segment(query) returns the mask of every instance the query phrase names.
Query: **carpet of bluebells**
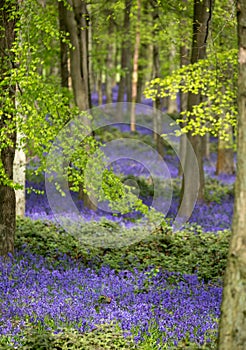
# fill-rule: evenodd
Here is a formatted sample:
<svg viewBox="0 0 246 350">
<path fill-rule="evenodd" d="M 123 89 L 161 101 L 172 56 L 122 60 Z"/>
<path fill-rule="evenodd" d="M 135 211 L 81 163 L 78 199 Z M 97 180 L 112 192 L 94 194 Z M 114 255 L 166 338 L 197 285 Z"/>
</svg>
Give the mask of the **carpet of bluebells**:
<svg viewBox="0 0 246 350">
<path fill-rule="evenodd" d="M 0 260 L 0 334 L 13 336 L 19 333 L 27 323 L 38 323 L 50 330 L 65 324 L 75 328 L 82 332 L 93 330 L 97 325 L 116 321 L 124 331 L 126 335 L 134 331 L 135 341 L 140 342 L 147 336 L 151 336 L 152 331 L 157 329 L 156 345 L 163 344 L 174 346 L 185 340 L 202 344 L 216 338 L 222 293 L 222 286 L 205 284 L 194 275 L 180 275 L 152 268 L 140 272 L 136 269 L 132 272 L 126 270 L 118 272 L 106 267 L 96 271 L 66 257 L 60 258 L 60 264 L 53 264 L 44 257 L 21 252 L 17 252 L 15 257 L 6 262 Z M 229 196 L 221 203 L 211 202 L 196 206 L 189 222 L 201 225 L 205 231 L 216 231 L 230 228 L 233 206 L 233 196 Z M 26 215 L 34 219 L 53 219 L 46 196 L 29 193 L 27 197 Z M 143 176 L 149 176 L 141 163 L 141 158 L 138 162 L 121 159 L 114 164 L 118 172 L 126 175 Z M 234 176 L 222 176 L 218 177 L 214 176 L 215 160 L 213 153 L 210 162 L 206 162 L 205 167 L 206 177 L 216 178 L 223 183 L 232 185 L 235 180 Z M 106 214 L 99 210 L 95 212 L 83 208 L 83 201 L 77 201 L 77 206 L 86 220 L 97 220 Z M 167 153 L 165 160 L 172 178 L 177 178 L 177 159 Z M 171 218 L 177 214 L 178 199 L 174 196 L 167 216 Z M 44 189 L 43 183 L 36 184 L 26 183 L 38 189 Z M 120 221 L 121 219 L 108 214 L 106 218 Z M 147 154 L 142 154 L 143 160 Z"/>
<path fill-rule="evenodd" d="M 63 256 L 67 268 L 51 266 L 44 258 L 19 252 L 14 260 L 7 263 L 0 263 L 2 273 L 0 285 L 1 314 L 0 323 L 0 331 L 2 335 L 15 334 L 19 332 L 26 322 L 40 323 L 49 329 L 50 321 L 57 327 L 63 323 L 72 326 L 82 332 L 93 330 L 96 325 L 116 320 L 127 334 L 134 328 L 138 330 L 135 336 L 136 342 L 142 340 L 144 334 L 149 334 L 154 326 L 160 331 L 161 337 L 160 342 L 166 342 L 170 344 L 176 344 L 183 339 L 191 339 L 203 345 L 204 340 L 208 341 L 217 328 L 217 320 L 219 316 L 219 307 L 221 300 L 221 289 L 217 286 L 209 286 L 199 282 L 196 276 L 177 276 L 173 273 L 150 269 L 140 272 L 122 271 L 116 274 L 113 270 L 105 267 L 96 272 Z M 175 284 L 169 283 L 175 279 Z"/>
</svg>

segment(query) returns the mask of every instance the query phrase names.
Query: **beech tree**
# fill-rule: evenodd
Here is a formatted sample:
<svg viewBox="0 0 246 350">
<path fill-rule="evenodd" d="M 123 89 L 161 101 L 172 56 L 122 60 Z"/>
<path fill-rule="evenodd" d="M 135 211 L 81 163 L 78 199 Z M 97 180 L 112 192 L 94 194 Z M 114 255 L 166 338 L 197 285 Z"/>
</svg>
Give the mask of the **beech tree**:
<svg viewBox="0 0 246 350">
<path fill-rule="evenodd" d="M 80 110 L 88 110 L 91 106 L 90 92 L 89 73 L 88 46 L 88 33 L 89 17 L 85 1 L 77 0 L 68 0 L 68 1 L 59 5 L 60 27 L 62 29 L 69 33 L 69 37 L 71 44 L 69 52 L 70 56 L 70 71 L 73 91 L 75 102 Z M 65 50 L 62 45 L 61 50 L 62 67 L 64 64 L 64 67 L 61 71 L 63 72 L 62 76 L 62 80 L 64 80 L 66 76 L 67 63 L 65 54 Z"/>
<path fill-rule="evenodd" d="M 15 117 L 15 95 L 16 87 L 14 82 L 13 84 L 5 85 L 1 84 L 0 97 L 0 103 L 1 107 L 0 116 L 0 130 L 5 136 L 5 142 L 0 142 L 0 174 L 2 175 L 0 179 L 0 255 L 6 256 L 8 252 L 13 253 L 14 249 L 15 221 L 15 214 L 16 206 L 15 193 L 13 188 L 8 185 L 13 179 L 13 169 L 16 141 L 16 130 L 8 127 L 8 124 L 14 121 Z M 17 12 L 18 6 L 18 1 L 10 1 L 0 0 L 0 77 L 2 82 L 6 80 L 6 75 L 9 75 L 15 61 L 12 50 L 11 51 L 15 38 L 16 23 L 19 19 L 12 14 Z"/>
<path fill-rule="evenodd" d="M 206 55 L 206 48 L 212 12 L 213 0 L 194 0 L 193 30 L 193 35 L 191 55 L 191 65 L 198 61 L 204 59 Z M 198 192 L 198 199 L 203 201 L 204 195 L 204 183 L 205 185 L 203 163 L 202 144 L 201 135 L 195 135 L 191 132 L 188 132 L 188 139 L 193 147 L 197 158 L 199 169 L 199 176 L 200 184 L 194 184 L 193 175 L 193 156 L 186 149 L 184 171 L 185 175 L 190 181 L 186 183 L 186 188 L 184 188 L 184 176 L 183 174 L 182 194 L 185 191 L 192 193 L 192 189 L 197 186 Z M 198 105 L 201 101 L 201 97 L 200 93 L 189 92 L 187 102 L 187 111 L 192 113 L 188 118 L 193 118 L 192 114 L 193 106 Z M 193 199 L 188 196 L 186 201 L 181 200 L 182 204 L 179 210 L 180 216 L 185 217 L 193 210 Z"/>
<path fill-rule="evenodd" d="M 246 131 L 246 71 L 246 35 L 245 31 L 246 13 L 246 0 L 237 0 L 238 35 L 239 49 L 238 58 L 239 66 L 238 89 L 238 107 L 239 111 L 238 122 L 237 153 L 238 151 L 237 164 L 237 173 L 235 189 L 235 193 L 234 214 L 232 228 L 232 236 L 230 244 L 227 265 L 224 282 L 223 299 L 221 309 L 221 314 L 219 330 L 218 350 L 241 350 L 245 349 L 246 339 L 246 331 L 245 327 L 246 317 L 246 214 Z"/>
<path fill-rule="evenodd" d="M 28 158 L 38 157 L 39 162 L 35 164 L 35 171 L 36 175 L 45 170 L 45 154 L 49 149 L 51 143 L 58 131 L 73 115 L 77 115 L 78 109 L 69 107 L 69 99 L 61 91 L 54 80 L 47 78 L 43 73 L 46 68 L 46 64 L 54 52 L 50 46 L 59 40 L 59 30 L 50 7 L 46 9 L 46 4 L 41 4 L 31 0 L 23 2 L 9 0 L 0 2 L 0 65 L 1 83 L 0 102 L 1 106 L 0 119 L 0 255 L 6 255 L 14 252 L 14 239 L 16 218 L 16 202 L 15 191 L 24 187 L 14 181 L 20 181 L 13 178 L 14 161 L 16 146 L 16 129 L 23 138 L 23 143 Z M 40 38 L 37 26 L 42 32 L 42 41 Z M 29 18 L 33 19 L 34 26 L 30 26 Z M 20 35 L 22 40 L 20 46 Z M 46 118 L 47 114 L 51 117 Z"/>
</svg>

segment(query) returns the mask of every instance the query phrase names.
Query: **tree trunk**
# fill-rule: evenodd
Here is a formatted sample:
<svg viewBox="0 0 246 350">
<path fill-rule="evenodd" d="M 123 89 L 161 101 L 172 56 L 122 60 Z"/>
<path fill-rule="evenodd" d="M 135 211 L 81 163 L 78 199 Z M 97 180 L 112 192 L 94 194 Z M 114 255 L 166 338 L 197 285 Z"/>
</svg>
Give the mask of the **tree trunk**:
<svg viewBox="0 0 246 350">
<path fill-rule="evenodd" d="M 124 22 L 123 27 L 124 27 L 122 44 L 121 55 L 121 69 L 122 73 L 120 74 L 120 78 L 118 94 L 117 102 L 124 102 L 124 96 L 128 83 L 130 76 L 130 72 L 129 68 L 131 55 L 131 44 L 129 35 L 130 27 L 130 17 L 132 2 L 132 0 L 125 0 L 125 5 Z M 122 121 L 122 112 L 123 112 L 120 104 L 118 104 L 117 117 L 118 121 Z M 131 96 L 127 95 L 127 101 L 130 101 Z"/>
<path fill-rule="evenodd" d="M 193 209 L 194 203 L 192 196 L 193 191 L 197 189 L 198 196 L 198 200 L 204 200 L 204 177 L 203 160 L 201 136 L 195 135 L 194 137 L 190 131 L 187 136 L 194 150 L 197 160 L 199 168 L 199 183 L 194 184 L 194 171 L 191 165 L 193 162 L 193 154 L 186 149 L 186 153 L 184 171 L 181 194 L 181 201 L 182 205 L 180 207 L 179 214 L 181 217 L 188 218 Z M 209 25 L 211 20 L 213 0 L 194 0 L 193 30 L 193 34 L 191 58 L 191 65 L 201 59 L 205 58 L 206 54 L 206 46 L 209 30 Z M 201 94 L 196 95 L 190 92 L 188 93 L 187 110 L 192 113 L 193 106 L 199 104 L 201 101 Z M 191 190 L 191 195 L 189 199 L 186 195 L 187 200 L 182 202 L 182 196 L 189 191 L 189 187 Z M 188 188 L 183 188 L 185 183 Z M 184 181 L 184 177 L 186 177 L 186 181 Z M 193 187 L 197 186 L 197 188 Z"/>
<path fill-rule="evenodd" d="M 108 30 L 108 34 L 110 39 L 107 50 L 108 51 L 106 61 L 107 72 L 106 73 L 106 102 L 108 103 L 112 103 L 112 91 L 114 79 L 113 74 L 114 63 L 115 51 L 115 44 L 113 39 L 114 33 L 114 29 L 113 14 L 111 10 L 107 15 L 109 18 Z"/>
<path fill-rule="evenodd" d="M 146 77 L 146 70 L 148 59 L 148 45 L 146 42 L 142 42 L 140 48 L 139 57 L 138 72 L 137 93 L 136 102 L 141 104 L 142 100 L 142 94 L 145 81 Z M 147 27 L 149 25 L 149 21 L 145 19 L 149 17 L 149 14 L 148 16 L 150 10 L 148 4 L 149 6 L 149 1 L 144 0 L 142 3 L 143 11 L 142 9 L 143 15 L 143 19 L 142 24 Z"/>
<path fill-rule="evenodd" d="M 90 100 L 90 94 L 88 64 L 88 36 L 87 15 L 86 6 L 84 1 L 76 0 L 71 0 L 69 2 L 73 9 L 73 12 L 64 7 L 64 24 L 69 34 L 70 40 L 73 46 L 70 50 L 70 69 L 71 73 L 72 87 L 74 95 L 75 102 L 81 111 L 89 109 L 91 105 Z"/>
<path fill-rule="evenodd" d="M 138 73 L 138 61 L 139 57 L 140 39 L 140 27 L 141 7 L 141 0 L 137 0 L 137 17 L 136 32 L 135 43 L 134 52 L 133 63 L 132 84 L 132 92 L 131 111 L 131 115 L 130 122 L 131 132 L 136 131 L 136 109 L 135 107 L 137 95 L 137 91 Z"/>
<path fill-rule="evenodd" d="M 91 4 L 88 3 L 87 8 L 88 14 L 88 18 L 90 18 L 90 24 L 88 27 L 88 66 L 88 75 L 89 83 L 88 81 L 90 96 L 90 102 L 91 100 L 91 92 L 94 91 L 94 86 L 92 66 L 92 61 L 91 57 L 92 53 L 92 26 L 93 26 L 91 17 Z M 91 101 L 90 103 L 92 103 Z"/>
<path fill-rule="evenodd" d="M 176 69 L 175 64 L 174 64 L 176 52 L 174 44 L 172 44 L 170 50 L 169 60 L 170 64 L 170 74 Z M 177 99 L 174 99 L 174 100 L 169 97 L 168 100 L 168 108 L 167 113 L 169 114 L 173 114 L 177 113 L 178 109 L 177 106 Z"/>
<path fill-rule="evenodd" d="M 245 31 L 246 15 L 246 2 L 242 0 L 238 0 L 237 4 L 239 51 L 239 67 L 238 90 L 238 103 L 239 111 L 237 149 L 237 175 L 235 189 L 235 193 L 234 214 L 232 228 L 232 236 L 230 244 L 224 283 L 223 298 L 221 309 L 221 315 L 219 329 L 218 350 L 244 350 L 246 342 L 246 249 L 246 158 L 246 88 L 246 35 Z"/>
<path fill-rule="evenodd" d="M 181 164 L 185 164 L 186 148 L 186 144 L 187 138 L 186 140 L 186 135 L 182 135 L 180 136 L 179 155 L 180 164 L 179 167 L 178 174 L 180 177 L 183 173 L 183 170 Z M 189 59 L 189 51 L 187 47 L 186 43 L 183 43 L 180 48 L 180 67 L 182 67 L 189 64 L 190 60 Z M 187 93 L 181 92 L 180 93 L 180 112 L 187 110 L 187 107 L 188 97 Z M 181 22 L 182 27 L 184 27 L 187 25 L 187 21 L 184 17 Z M 184 0 L 182 0 L 186 3 L 188 2 Z"/>
<path fill-rule="evenodd" d="M 162 133 L 161 107 L 161 98 L 157 96 L 154 102 L 154 106 L 155 112 L 153 115 L 153 120 L 154 138 L 157 150 L 160 158 L 162 159 L 164 156 L 164 143 L 162 137 L 160 136 Z M 159 44 L 156 39 L 155 37 L 158 33 L 157 32 L 156 24 L 159 19 L 158 6 L 159 5 L 156 5 L 153 10 L 152 16 L 153 20 L 153 27 L 156 28 L 153 32 L 154 39 L 153 50 L 153 79 L 160 78 L 160 55 Z"/>
<path fill-rule="evenodd" d="M 211 134 L 207 133 L 202 137 L 202 154 L 203 158 L 205 158 L 207 160 L 211 159 L 210 158 L 210 135 Z"/>
<path fill-rule="evenodd" d="M 88 40 L 88 35 L 89 19 L 85 1 L 77 0 L 69 0 L 69 4 L 73 7 L 71 11 L 64 7 L 63 16 L 64 14 L 64 25 L 69 34 L 70 40 L 73 46 L 70 50 L 70 67 L 72 86 L 75 102 L 78 107 L 81 111 L 87 110 L 91 108 L 91 100 L 89 76 Z M 79 192 L 79 198 L 82 198 L 84 202 L 84 206 L 89 208 L 95 210 L 96 206 L 91 202 L 87 194 L 83 193 L 82 185 Z"/>
<path fill-rule="evenodd" d="M 102 74 L 101 70 L 100 70 L 97 75 L 97 84 L 98 100 L 98 104 L 99 106 L 102 105 L 103 101 L 102 83 Z"/>
<path fill-rule="evenodd" d="M 26 155 L 23 148 L 22 140 L 24 135 L 19 131 L 18 124 L 17 123 L 16 144 L 15 155 L 14 159 L 13 168 L 13 178 L 14 182 L 19 184 L 23 186 L 23 189 L 19 189 L 15 190 L 16 204 L 16 216 L 24 217 L 25 215 L 25 203 L 26 205 L 25 197 L 25 193 L 26 171 Z M 18 107 L 18 103 L 16 100 L 16 108 Z"/>
<path fill-rule="evenodd" d="M 61 82 L 61 86 L 67 88 L 69 87 L 69 83 L 68 81 L 69 77 L 68 60 L 68 44 L 63 42 L 62 38 L 60 38 L 60 70 Z M 64 5 L 63 1 L 59 2 L 58 2 L 59 22 L 59 26 L 60 30 L 63 34 L 67 32 L 67 30 L 64 19 L 65 19 L 65 15 L 66 9 Z"/>
<path fill-rule="evenodd" d="M 223 139 L 219 134 L 218 141 L 217 161 L 216 168 L 216 175 L 222 174 L 226 174 L 231 175 L 235 173 L 234 160 L 233 140 L 232 127 L 228 125 L 227 131 L 228 137 L 229 135 L 229 140 L 227 140 Z"/>
<path fill-rule="evenodd" d="M 12 1 L 12 2 L 1 0 L 0 3 L 0 77 L 2 81 L 4 77 L 8 76 L 8 72 L 12 67 L 14 60 L 13 53 L 11 50 L 15 37 L 15 28 L 17 19 L 12 14 L 17 11 L 18 1 Z M 16 222 L 16 207 L 15 190 L 0 182 L 0 255 L 5 256 L 6 257 L 8 253 L 14 253 L 14 242 Z M 12 130 L 8 130 L 8 124 L 12 121 L 14 125 L 14 113 L 9 111 L 9 106 L 4 105 L 5 98 L 9 98 L 12 103 L 13 111 L 15 108 L 15 85 L 9 86 L 9 84 L 6 86 L 1 86 L 1 94 L 0 105 L 2 113 L 0 120 L 0 129 L 5 131 L 11 141 L 11 145 L 0 144 L 0 159 L 5 173 L 10 180 L 13 180 L 13 167 L 16 143 L 16 133 L 15 128 Z"/>
<path fill-rule="evenodd" d="M 137 103 L 141 103 L 142 101 L 142 97 L 143 89 L 145 81 L 145 71 L 148 58 L 148 45 L 144 43 L 141 45 L 140 52 L 140 57 L 138 71 L 137 93 L 136 101 Z"/>
</svg>

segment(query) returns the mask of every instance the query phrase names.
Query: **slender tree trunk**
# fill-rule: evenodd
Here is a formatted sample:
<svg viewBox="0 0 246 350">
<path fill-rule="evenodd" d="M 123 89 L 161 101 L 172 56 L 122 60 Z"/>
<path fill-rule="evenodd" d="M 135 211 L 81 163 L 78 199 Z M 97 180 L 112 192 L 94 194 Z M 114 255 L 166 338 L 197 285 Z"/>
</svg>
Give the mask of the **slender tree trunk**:
<svg viewBox="0 0 246 350">
<path fill-rule="evenodd" d="M 209 133 L 206 133 L 202 138 L 202 152 L 203 158 L 205 158 L 207 160 L 211 159 L 210 158 L 210 137 Z"/>
<path fill-rule="evenodd" d="M 156 144 L 156 148 L 161 159 L 162 158 L 164 157 L 164 144 L 163 140 L 160 135 L 162 134 L 162 130 L 161 107 L 161 98 L 157 96 L 154 102 L 154 107 L 155 111 L 153 115 L 153 119 L 154 139 Z M 158 19 L 159 21 L 158 5 L 155 6 L 152 14 L 153 22 L 153 27 L 156 28 L 153 32 L 154 39 L 153 50 L 153 79 L 160 78 L 160 55 L 159 44 L 157 41 L 156 37 L 158 33 L 157 30 L 158 30 L 156 26 Z"/>
<path fill-rule="evenodd" d="M 108 14 L 109 20 L 108 29 L 108 33 L 110 40 L 107 50 L 108 51 L 106 61 L 107 70 L 106 77 L 106 102 L 108 103 L 112 103 L 112 94 L 113 82 L 114 80 L 113 75 L 114 61 L 113 61 L 115 54 L 115 44 L 113 38 L 114 34 L 114 30 L 113 13 L 110 11 Z"/>
<path fill-rule="evenodd" d="M 145 81 L 146 72 L 146 68 L 148 60 L 148 45 L 146 42 L 142 42 L 140 48 L 139 55 L 138 72 L 137 93 L 136 101 L 137 103 L 141 103 L 142 99 L 142 94 Z M 148 16 L 149 12 L 149 1 L 143 0 L 142 3 L 143 11 L 142 9 L 143 14 L 143 18 L 142 23 L 146 27 L 150 25 L 149 20 L 145 20 L 150 16 Z"/>
<path fill-rule="evenodd" d="M 181 135 L 180 139 L 179 152 L 180 165 L 179 166 L 178 174 L 180 177 L 183 173 L 183 170 L 181 164 L 185 164 L 186 148 L 186 142 L 187 140 L 186 135 Z M 189 51 L 187 47 L 186 43 L 183 43 L 180 48 L 180 67 L 182 67 L 189 64 L 190 60 L 189 59 Z M 187 110 L 188 94 L 186 93 L 180 92 L 180 112 Z M 185 27 L 187 24 L 187 20 L 184 18 L 181 23 L 181 27 Z M 187 3 L 187 0 L 182 0 L 186 3 Z"/>
<path fill-rule="evenodd" d="M 210 135 L 211 134 L 207 133 L 205 135 L 201 137 L 202 147 L 202 157 L 205 159 L 209 161 L 210 157 Z M 203 96 L 202 99 L 202 101 L 203 103 L 206 99 L 207 98 Z"/>
<path fill-rule="evenodd" d="M 101 70 L 100 70 L 97 75 L 97 84 L 98 100 L 98 105 L 102 105 L 103 101 L 102 83 L 102 74 Z"/>
<path fill-rule="evenodd" d="M 93 26 L 91 17 L 91 4 L 88 3 L 87 8 L 88 14 L 88 18 L 90 18 L 90 23 L 88 26 L 88 35 L 87 33 L 88 39 L 88 80 L 89 80 L 88 84 L 89 86 L 90 102 L 91 104 L 91 92 L 94 91 L 93 77 L 92 64 L 91 53 L 92 55 L 92 26 Z"/>
<path fill-rule="evenodd" d="M 146 81 L 148 81 L 152 79 L 153 75 L 153 60 L 149 60 L 148 58 L 147 62 L 146 71 Z M 147 50 L 146 55 L 147 53 L 147 58 L 149 57 L 153 57 L 153 44 L 152 42 L 148 44 Z"/>
<path fill-rule="evenodd" d="M 221 309 L 221 315 L 219 329 L 218 350 L 245 350 L 246 338 L 246 244 L 246 153 L 246 94 L 246 34 L 245 30 L 246 16 L 246 2 L 242 0 L 237 0 L 238 22 L 239 54 L 238 102 L 239 111 L 237 149 L 237 175 L 235 189 L 235 193 L 234 214 L 232 228 L 232 236 L 230 244 L 224 283 L 223 298 Z"/>
<path fill-rule="evenodd" d="M 137 19 L 136 32 L 135 43 L 134 52 L 133 63 L 132 84 L 132 89 L 131 118 L 130 117 L 131 123 L 131 130 L 132 132 L 136 130 L 136 109 L 135 107 L 137 95 L 137 91 L 138 73 L 138 61 L 139 57 L 140 39 L 140 28 L 141 8 L 141 0 L 137 0 Z"/>
<path fill-rule="evenodd" d="M 23 188 L 21 189 L 15 190 L 16 204 L 16 216 L 24 217 L 25 215 L 25 206 L 26 202 L 25 193 L 26 171 L 26 155 L 23 148 L 24 146 L 22 142 L 23 136 L 24 136 L 21 132 L 18 127 L 18 122 L 16 126 L 17 127 L 16 140 L 16 146 L 13 167 L 13 178 L 14 182 L 19 184 L 23 186 Z M 18 107 L 18 103 L 16 100 L 16 108 Z M 23 115 L 22 118 L 26 118 Z"/>
<path fill-rule="evenodd" d="M 175 44 L 172 44 L 170 50 L 169 60 L 170 62 L 170 74 L 176 69 L 175 64 L 176 49 L 174 45 Z M 168 108 L 167 113 L 172 114 L 177 113 L 178 109 L 177 106 L 177 101 L 176 99 L 174 100 L 169 97 L 168 100 Z"/>
<path fill-rule="evenodd" d="M 124 95 L 126 91 L 126 87 L 127 87 L 130 75 L 129 64 L 130 66 L 131 52 L 131 44 L 129 35 L 130 27 L 130 17 L 132 2 L 132 0 L 125 0 L 125 5 L 124 20 L 123 27 L 124 27 L 122 44 L 121 55 L 121 68 L 122 72 L 120 76 L 120 78 L 118 94 L 117 102 L 123 102 L 124 100 Z M 119 103 L 118 108 L 117 115 L 118 121 L 122 121 L 122 109 L 120 104 Z M 127 95 L 127 101 L 130 101 L 130 97 L 131 96 Z"/>
<path fill-rule="evenodd" d="M 193 34 L 191 58 L 191 65 L 201 59 L 205 58 L 206 54 L 206 45 L 212 13 L 213 4 L 213 0 L 194 0 L 193 30 Z M 186 152 L 185 165 L 181 195 L 182 197 L 185 192 L 194 193 L 194 186 L 197 186 L 198 200 L 204 200 L 204 177 L 203 160 L 201 136 L 195 135 L 194 137 L 190 131 L 187 136 L 194 150 L 197 160 L 199 168 L 199 183 L 194 184 L 194 175 L 192 166 L 193 160 L 193 154 L 187 150 Z M 187 200 L 183 202 L 181 197 L 181 201 L 182 205 L 178 214 L 182 217 L 189 217 L 189 216 L 193 209 L 194 202 L 191 194 L 190 198 L 186 196 Z M 187 110 L 192 113 L 193 106 L 199 104 L 201 101 L 201 94 L 196 95 L 190 92 L 188 93 Z M 187 188 L 183 188 L 185 183 L 186 183 Z M 184 181 L 184 176 L 186 177 L 186 181 Z"/>
<path fill-rule="evenodd" d="M 61 86 L 67 88 L 69 87 L 69 83 L 68 79 L 69 79 L 68 58 L 68 44 L 63 42 L 62 38 L 60 38 L 60 70 L 61 82 Z M 63 1 L 59 1 L 61 2 L 58 2 L 59 22 L 59 26 L 60 30 L 63 34 L 67 32 L 67 30 L 64 19 L 65 19 L 66 9 Z"/>
<path fill-rule="evenodd" d="M 15 33 L 16 19 L 13 18 L 13 12 L 16 12 L 18 7 L 18 1 L 12 1 L 12 2 L 1 0 L 0 3 L 0 78 L 1 80 L 8 75 L 8 72 L 12 67 L 14 60 L 13 53 L 11 50 L 15 37 Z M 14 253 L 14 242 L 16 222 L 16 202 L 14 189 L 7 186 L 0 181 L 0 255 L 5 256 L 9 253 Z M 0 161 L 5 173 L 10 180 L 13 180 L 13 167 L 16 143 L 16 129 L 8 130 L 8 125 L 11 121 L 15 124 L 14 118 L 15 118 L 14 114 L 9 111 L 9 105 L 7 108 L 4 103 L 6 97 L 12 102 L 13 111 L 15 108 L 15 85 L 7 86 L 1 86 L 0 95 L 1 93 L 0 106 L 2 113 L 0 120 L 0 129 L 6 133 L 12 144 L 8 145 L 0 144 Z"/>
<path fill-rule="evenodd" d="M 136 103 L 141 103 L 142 99 L 143 87 L 144 87 L 145 79 L 145 73 L 146 65 L 148 58 L 148 45 L 144 43 L 141 45 L 140 52 L 140 57 L 138 71 L 137 93 Z"/>
</svg>

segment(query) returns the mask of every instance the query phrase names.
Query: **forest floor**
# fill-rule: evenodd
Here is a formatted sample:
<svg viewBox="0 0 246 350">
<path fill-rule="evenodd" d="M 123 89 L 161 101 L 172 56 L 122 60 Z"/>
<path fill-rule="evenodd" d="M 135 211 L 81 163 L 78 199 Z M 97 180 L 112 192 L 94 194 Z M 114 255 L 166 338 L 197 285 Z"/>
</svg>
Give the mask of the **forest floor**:
<svg viewBox="0 0 246 350">
<path fill-rule="evenodd" d="M 86 244 L 86 237 L 104 234 L 109 236 L 120 235 L 133 237 L 138 233 L 135 229 L 135 215 L 115 216 L 100 209 L 93 211 L 83 208 L 83 201 L 77 199 L 77 194 L 73 193 L 72 197 L 85 222 L 81 232 L 84 238 L 82 242 L 76 237 L 72 237 L 56 224 L 46 196 L 33 193 L 27 193 L 26 218 L 17 220 L 16 255 L 7 262 L 0 261 L 1 278 L 0 285 L 0 341 L 1 349 L 35 349 L 86 349 L 90 350 L 111 349 L 215 349 L 222 292 L 222 278 L 225 267 L 233 208 L 233 189 L 235 176 L 215 176 L 215 145 L 211 144 L 211 161 L 205 161 L 206 185 L 205 203 L 197 203 L 189 220 L 179 232 L 172 234 L 171 224 L 177 213 L 181 180 L 178 176 L 178 160 L 172 150 L 167 149 L 164 158 L 168 171 L 170 183 L 170 195 L 166 212 L 166 221 L 161 223 L 156 229 L 143 234 L 143 239 L 139 239 L 122 247 L 93 247 L 90 243 Z M 143 152 L 129 160 L 129 151 L 120 148 L 122 156 L 115 159 L 113 151 L 109 150 L 108 155 L 117 174 L 124 180 L 133 180 L 140 196 L 146 204 L 151 204 L 154 196 L 157 207 L 162 204 L 166 189 L 164 180 L 158 178 L 158 174 L 149 182 L 150 174 L 144 166 L 148 153 Z M 29 171 L 27 185 L 44 190 L 43 178 L 35 179 Z M 152 140 L 149 134 L 147 141 L 151 144 Z"/>
</svg>

